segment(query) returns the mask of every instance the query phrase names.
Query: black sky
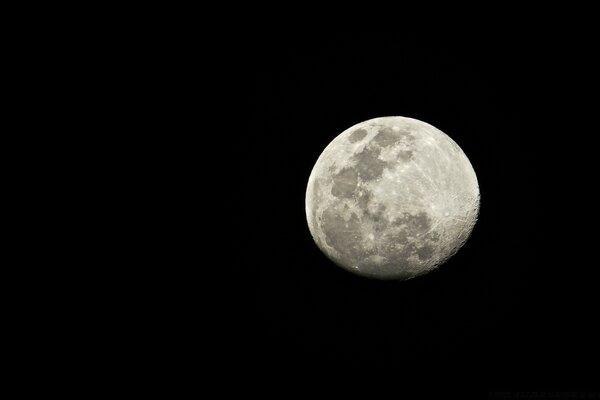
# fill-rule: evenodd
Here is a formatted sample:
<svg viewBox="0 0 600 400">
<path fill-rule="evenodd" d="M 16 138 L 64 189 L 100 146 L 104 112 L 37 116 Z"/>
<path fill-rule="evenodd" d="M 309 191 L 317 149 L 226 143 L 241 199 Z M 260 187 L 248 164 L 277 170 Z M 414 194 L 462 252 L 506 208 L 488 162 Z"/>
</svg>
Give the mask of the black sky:
<svg viewBox="0 0 600 400">
<path fill-rule="evenodd" d="M 237 202 L 239 248 L 234 256 L 243 273 L 244 296 L 240 296 L 238 327 L 246 332 L 233 353 L 240 370 L 251 369 L 255 378 L 311 381 L 336 377 L 377 377 L 406 382 L 449 382 L 486 390 L 549 389 L 587 389 L 595 380 L 590 362 L 600 356 L 594 319 L 597 308 L 592 268 L 578 256 L 563 219 L 572 218 L 547 187 L 549 173 L 568 187 L 571 181 L 560 173 L 555 138 L 565 134 L 559 125 L 544 123 L 553 117 L 552 96 L 564 81 L 548 47 L 537 35 L 513 38 L 447 35 L 430 40 L 404 33 L 360 33 L 313 35 L 257 36 L 245 41 L 251 82 L 249 130 L 237 138 L 240 150 L 236 172 L 240 178 Z M 313 243 L 304 216 L 304 194 L 310 170 L 324 147 L 343 130 L 366 119 L 392 115 L 408 116 L 428 122 L 451 136 L 467 154 L 478 176 L 481 193 L 481 215 L 469 241 L 447 264 L 429 275 L 402 283 L 373 281 L 353 275 L 333 265 Z"/>
</svg>

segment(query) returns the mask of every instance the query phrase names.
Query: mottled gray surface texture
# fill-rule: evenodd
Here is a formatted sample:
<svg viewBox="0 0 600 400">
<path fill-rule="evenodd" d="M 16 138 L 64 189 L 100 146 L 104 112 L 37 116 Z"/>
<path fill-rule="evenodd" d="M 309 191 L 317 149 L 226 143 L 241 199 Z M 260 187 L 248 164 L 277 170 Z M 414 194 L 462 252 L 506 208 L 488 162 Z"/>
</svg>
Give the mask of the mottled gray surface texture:
<svg viewBox="0 0 600 400">
<path fill-rule="evenodd" d="M 477 219 L 479 208 L 479 191 L 476 175 L 467 157 L 452 139 L 436 128 L 419 120 L 402 117 L 381 117 L 360 123 L 344 131 L 327 146 L 315 164 L 309 179 L 306 195 L 306 212 L 309 229 L 318 247 L 339 266 L 362 276 L 379 279 L 403 280 L 427 273 L 443 263 L 461 247 L 469 236 Z"/>
</svg>

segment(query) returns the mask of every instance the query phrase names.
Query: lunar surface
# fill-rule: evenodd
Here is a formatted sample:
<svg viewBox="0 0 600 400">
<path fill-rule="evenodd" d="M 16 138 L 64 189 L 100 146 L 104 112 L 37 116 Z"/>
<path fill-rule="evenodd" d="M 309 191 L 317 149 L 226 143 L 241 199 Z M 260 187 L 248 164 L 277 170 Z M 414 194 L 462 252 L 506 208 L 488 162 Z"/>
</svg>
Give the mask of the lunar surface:
<svg viewBox="0 0 600 400">
<path fill-rule="evenodd" d="M 446 134 L 429 124 L 415 119 L 403 117 L 383 117 L 364 121 L 344 131 L 327 146 L 318 159 L 309 178 L 305 200 L 307 220 L 312 237 L 323 253 L 339 266 L 364 277 L 388 280 L 406 280 L 429 272 L 442 264 L 460 249 L 468 238 L 478 218 L 480 198 L 477 177 L 467 157 L 459 146 Z"/>
</svg>

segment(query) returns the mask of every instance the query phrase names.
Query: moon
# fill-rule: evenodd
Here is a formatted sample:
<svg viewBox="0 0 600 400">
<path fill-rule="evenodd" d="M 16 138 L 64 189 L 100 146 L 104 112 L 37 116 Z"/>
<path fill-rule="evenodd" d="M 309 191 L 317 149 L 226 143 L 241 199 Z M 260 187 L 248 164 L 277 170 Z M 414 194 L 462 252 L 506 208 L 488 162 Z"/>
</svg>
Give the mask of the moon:
<svg viewBox="0 0 600 400">
<path fill-rule="evenodd" d="M 432 125 L 416 119 L 398 116 L 373 118 L 357 124 L 335 137 L 318 158 L 309 177 L 305 200 L 306 217 L 311 235 L 322 252 L 337 265 L 360 276 L 383 280 L 406 280 L 428 273 L 441 265 L 459 250 L 470 235 L 479 215 L 480 195 L 476 174 L 468 158 L 459 146 L 447 135 Z"/>
</svg>

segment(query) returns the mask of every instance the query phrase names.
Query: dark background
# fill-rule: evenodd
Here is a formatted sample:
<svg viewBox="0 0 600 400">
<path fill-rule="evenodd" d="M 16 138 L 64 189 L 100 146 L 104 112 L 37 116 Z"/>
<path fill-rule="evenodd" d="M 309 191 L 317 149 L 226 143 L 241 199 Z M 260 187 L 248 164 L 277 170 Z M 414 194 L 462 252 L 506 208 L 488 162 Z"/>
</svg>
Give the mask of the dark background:
<svg viewBox="0 0 600 400">
<path fill-rule="evenodd" d="M 235 138 L 238 163 L 234 170 L 240 182 L 235 201 L 238 244 L 232 254 L 240 269 L 235 330 L 231 353 L 233 370 L 259 384 L 275 380 L 305 385 L 320 380 L 342 379 L 395 384 L 461 385 L 488 390 L 588 390 L 596 383 L 594 361 L 599 359 L 595 266 L 581 255 L 587 251 L 571 221 L 586 217 L 571 204 L 577 181 L 569 173 L 577 157 L 568 151 L 570 131 L 557 118 L 570 101 L 566 94 L 579 65 L 564 61 L 569 53 L 558 39 L 543 40 L 543 35 L 440 35 L 431 40 L 405 31 L 368 33 L 254 35 L 243 40 L 251 115 L 244 131 Z M 481 214 L 469 241 L 449 262 L 428 275 L 401 283 L 367 280 L 336 267 L 314 244 L 305 221 L 304 202 L 306 183 L 316 159 L 331 140 L 348 127 L 370 118 L 395 115 L 406 116 L 429 122 L 453 138 L 467 154 L 477 174 L 481 193 Z"/>
</svg>

